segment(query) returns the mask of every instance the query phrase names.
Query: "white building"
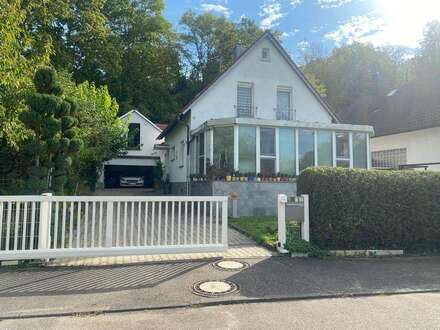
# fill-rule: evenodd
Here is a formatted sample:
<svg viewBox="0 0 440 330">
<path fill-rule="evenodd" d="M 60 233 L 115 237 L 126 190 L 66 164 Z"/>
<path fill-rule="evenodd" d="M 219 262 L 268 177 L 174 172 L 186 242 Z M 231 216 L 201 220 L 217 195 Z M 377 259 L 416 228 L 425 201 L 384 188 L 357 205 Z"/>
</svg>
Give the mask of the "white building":
<svg viewBox="0 0 440 330">
<path fill-rule="evenodd" d="M 408 84 L 392 91 L 379 101 L 369 121 L 375 127 L 375 137 L 371 140 L 372 162 L 373 167 L 380 169 L 426 169 L 440 171 L 440 93 L 440 82 L 437 87 L 431 85 L 419 86 Z"/>
<path fill-rule="evenodd" d="M 164 141 L 158 141 L 157 138 L 163 130 L 135 109 L 121 116 L 122 120 L 128 121 L 129 132 L 128 133 L 128 150 L 122 155 L 105 163 L 103 174 L 101 180 L 104 184 L 104 188 L 119 188 L 120 177 L 142 177 L 144 180 L 144 188 L 153 188 L 153 175 L 154 169 L 160 159 L 164 163 L 164 151 L 156 150 L 154 145 Z"/>
<path fill-rule="evenodd" d="M 286 175 L 297 175 L 305 168 L 311 166 L 336 166 L 364 168 L 370 168 L 369 149 L 369 141 L 374 129 L 370 126 L 341 124 L 337 118 L 270 32 L 265 32 L 250 47 L 239 54 L 233 64 L 193 99 L 161 134 L 158 138 L 165 138 L 170 148 L 167 170 L 174 194 L 193 193 L 189 183 L 191 174 L 207 175 L 211 164 L 218 173 L 226 174 L 236 171 L 252 176 L 282 173 Z M 277 188 L 270 187 L 276 192 Z"/>
</svg>

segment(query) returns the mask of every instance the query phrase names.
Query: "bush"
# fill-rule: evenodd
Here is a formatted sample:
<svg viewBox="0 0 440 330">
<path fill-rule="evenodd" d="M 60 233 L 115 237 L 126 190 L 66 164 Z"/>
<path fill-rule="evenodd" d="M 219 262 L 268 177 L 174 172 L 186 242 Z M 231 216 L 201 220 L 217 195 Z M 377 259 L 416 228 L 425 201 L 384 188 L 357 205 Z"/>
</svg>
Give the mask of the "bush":
<svg viewBox="0 0 440 330">
<path fill-rule="evenodd" d="M 440 173 L 424 171 L 395 171 L 351 170 L 339 168 L 310 168 L 301 173 L 297 181 L 299 194 L 310 194 L 310 227 L 311 241 L 321 248 L 328 249 L 404 249 L 408 251 L 440 251 Z"/>
</svg>

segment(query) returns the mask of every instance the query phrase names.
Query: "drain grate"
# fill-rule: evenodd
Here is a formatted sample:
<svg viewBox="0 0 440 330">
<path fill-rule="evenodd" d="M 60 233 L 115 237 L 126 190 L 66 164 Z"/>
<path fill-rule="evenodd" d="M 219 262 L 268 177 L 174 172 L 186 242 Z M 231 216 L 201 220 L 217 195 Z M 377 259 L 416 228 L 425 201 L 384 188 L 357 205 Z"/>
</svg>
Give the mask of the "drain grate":
<svg viewBox="0 0 440 330">
<path fill-rule="evenodd" d="M 249 264 L 245 262 L 241 261 L 231 260 L 222 260 L 212 263 L 212 265 L 215 269 L 223 271 L 239 271 L 245 269 L 249 267 Z"/>
<path fill-rule="evenodd" d="M 214 281 L 203 281 L 195 283 L 192 288 L 193 293 L 200 296 L 207 297 L 218 297 L 234 293 L 239 291 L 238 285 L 234 283 L 229 281 L 216 280 Z"/>
</svg>

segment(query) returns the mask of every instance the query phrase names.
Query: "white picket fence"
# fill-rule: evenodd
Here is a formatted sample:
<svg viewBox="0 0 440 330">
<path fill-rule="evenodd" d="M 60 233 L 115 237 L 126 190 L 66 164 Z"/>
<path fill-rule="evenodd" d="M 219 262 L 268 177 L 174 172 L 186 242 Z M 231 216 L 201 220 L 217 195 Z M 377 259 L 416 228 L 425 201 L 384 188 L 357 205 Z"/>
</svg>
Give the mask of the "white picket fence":
<svg viewBox="0 0 440 330">
<path fill-rule="evenodd" d="M 171 253 L 206 252 L 222 251 L 227 249 L 228 242 L 227 233 L 227 197 L 183 197 L 179 196 L 149 197 L 116 196 L 112 197 L 80 196 L 0 196 L 0 260 L 37 259 L 43 258 L 124 255 Z"/>
</svg>

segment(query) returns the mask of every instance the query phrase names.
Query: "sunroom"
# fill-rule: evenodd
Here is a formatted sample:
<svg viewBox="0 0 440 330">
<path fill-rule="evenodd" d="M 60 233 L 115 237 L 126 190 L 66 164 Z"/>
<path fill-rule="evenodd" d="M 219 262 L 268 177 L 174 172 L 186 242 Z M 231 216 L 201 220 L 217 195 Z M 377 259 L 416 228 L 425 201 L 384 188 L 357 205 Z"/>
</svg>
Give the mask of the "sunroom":
<svg viewBox="0 0 440 330">
<path fill-rule="evenodd" d="M 349 168 L 370 168 L 370 137 L 373 133 L 372 126 L 340 124 L 329 124 L 283 120 L 272 120 L 236 117 L 230 118 L 208 120 L 205 124 L 192 132 L 193 137 L 190 146 L 190 171 L 192 181 L 246 181 L 269 182 L 290 182 L 307 167 L 314 166 L 337 166 Z"/>
</svg>

